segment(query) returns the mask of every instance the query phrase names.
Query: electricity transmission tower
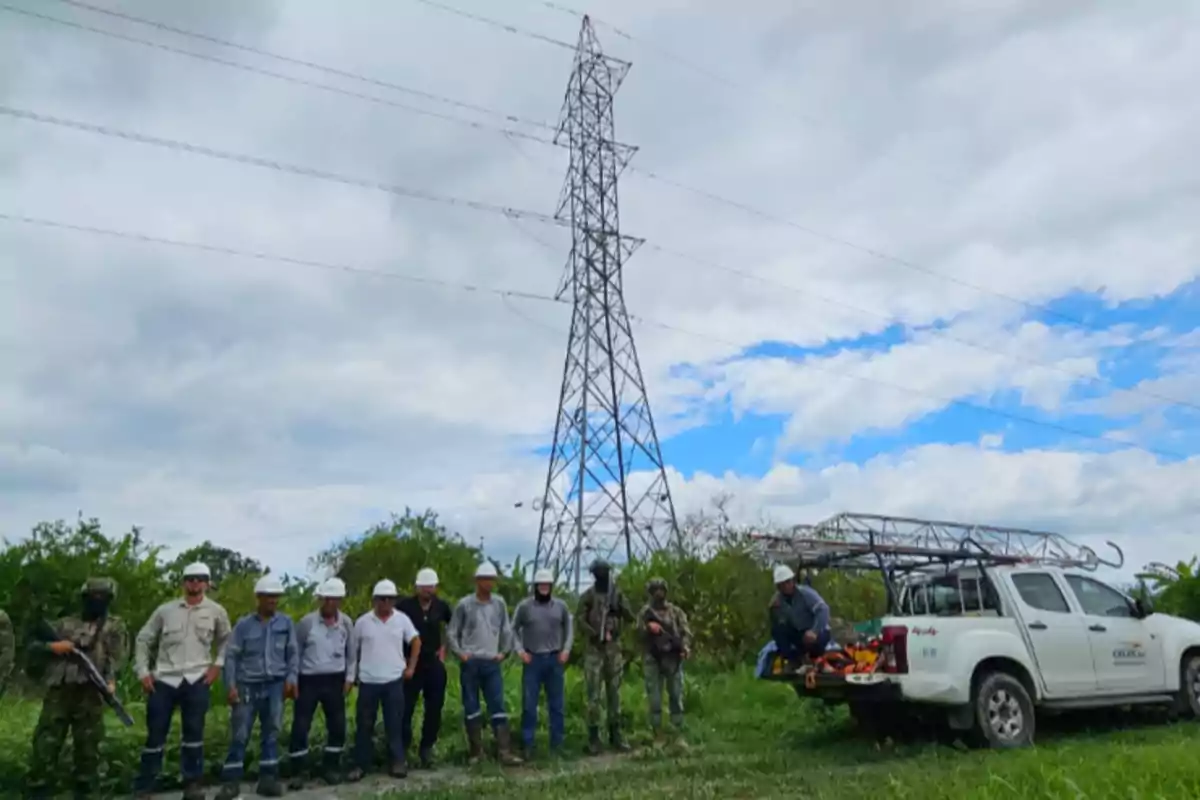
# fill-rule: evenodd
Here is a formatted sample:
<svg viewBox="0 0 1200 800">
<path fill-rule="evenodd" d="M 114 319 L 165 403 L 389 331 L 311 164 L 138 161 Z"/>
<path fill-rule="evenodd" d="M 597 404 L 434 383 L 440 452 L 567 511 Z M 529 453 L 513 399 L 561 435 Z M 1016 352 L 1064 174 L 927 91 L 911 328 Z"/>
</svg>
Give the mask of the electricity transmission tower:
<svg viewBox="0 0 1200 800">
<path fill-rule="evenodd" d="M 571 223 L 572 244 L 558 297 L 572 296 L 573 309 L 554 436 L 543 499 L 535 567 L 544 565 L 579 589 L 586 560 L 598 557 L 624 562 L 662 548 L 677 536 L 676 517 L 623 294 L 622 265 L 643 241 L 619 234 L 617 178 L 636 149 L 614 141 L 613 97 L 631 64 L 603 54 L 589 18 L 584 17 L 555 140 L 569 143 L 570 163 L 555 216 Z"/>
</svg>

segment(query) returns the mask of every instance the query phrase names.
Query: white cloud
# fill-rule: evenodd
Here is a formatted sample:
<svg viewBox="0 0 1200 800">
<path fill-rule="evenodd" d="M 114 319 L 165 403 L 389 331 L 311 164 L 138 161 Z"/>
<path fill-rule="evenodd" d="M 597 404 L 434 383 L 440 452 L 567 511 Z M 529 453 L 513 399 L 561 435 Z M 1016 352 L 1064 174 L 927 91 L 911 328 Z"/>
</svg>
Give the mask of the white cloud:
<svg viewBox="0 0 1200 800">
<path fill-rule="evenodd" d="M 1148 335 L 1131 329 L 1071 333 L 1019 320 L 1027 309 L 998 294 L 1042 302 L 1081 287 L 1117 300 L 1170 291 L 1200 270 L 1192 84 L 1200 69 L 1193 8 L 990 3 L 971 16 L 945 14 L 948 3 L 901 11 L 888 2 L 849 14 L 821 3 L 771 4 L 752 16 L 622 1 L 595 8 L 596 15 L 665 48 L 734 78 L 734 90 L 600 28 L 603 43 L 636 63 L 617 100 L 618 136 L 642 147 L 633 164 L 800 221 L 809 233 L 720 206 L 631 172 L 621 187 L 624 231 L 764 278 L 750 281 L 645 247 L 626 266 L 627 305 L 637 315 L 698 334 L 637 322 L 638 346 L 660 429 L 668 435 L 706 423 L 726 392 L 737 409 L 790 415 L 780 442 L 755 437 L 729 446 L 739 452 L 825 446 L 868 429 L 897 429 L 957 398 L 988 399 L 1007 390 L 1052 415 L 1116 347 Z M 552 426 L 569 319 L 566 308 L 333 271 L 242 260 L 0 223 L 0 527 L 13 536 L 40 519 L 93 513 L 115 527 L 141 523 L 153 539 L 177 546 L 211 537 L 293 570 L 323 542 L 405 506 L 434 506 L 469 536 L 514 551 L 534 541 L 545 463 L 530 455 Z M 549 293 L 557 286 L 568 240 L 561 230 L 122 141 L 0 117 L 0 210 L 466 283 Z M 562 152 L 182 57 L 6 15 L 0 28 L 0 103 L 450 195 L 549 212 L 557 198 Z M 850 507 L 1009 519 L 1043 503 L 1050 522 L 1105 507 L 1131 526 L 1138 506 L 1164 536 L 1183 527 L 1175 480 L 1191 466 L 1155 466 L 1133 454 L 1003 453 L 985 436 L 979 448 L 926 449 L 812 472 L 781 464 L 761 479 L 677 478 L 681 510 L 731 486 L 744 504 L 792 512 Z M 306 3 L 127 3 L 121 9 L 539 120 L 556 117 L 571 54 L 407 3 L 358 11 Z M 998 356 L 925 332 L 881 354 L 842 353 L 793 363 L 736 357 L 763 340 L 813 346 L 901 325 L 913 331 L 938 320 L 956 335 L 1022 358 Z M 421 100 L 46 3 L 24 7 L 413 104 Z M 462 6 L 571 41 L 578 23 L 540 7 L 461 2 Z M 920 390 L 911 394 L 817 370 L 842 370 Z M 863 246 L 899 254 L 917 269 L 864 252 Z M 1145 394 L 1110 395 L 1110 414 Z M 1161 392 L 1181 398 L 1195 393 L 1181 383 Z"/>
</svg>

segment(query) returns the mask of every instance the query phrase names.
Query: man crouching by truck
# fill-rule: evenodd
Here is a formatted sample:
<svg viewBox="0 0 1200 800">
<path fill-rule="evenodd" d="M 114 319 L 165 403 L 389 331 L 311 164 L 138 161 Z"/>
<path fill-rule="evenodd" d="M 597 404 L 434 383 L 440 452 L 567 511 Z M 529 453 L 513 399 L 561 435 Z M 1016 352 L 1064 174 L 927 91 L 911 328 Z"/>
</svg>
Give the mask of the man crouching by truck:
<svg viewBox="0 0 1200 800">
<path fill-rule="evenodd" d="M 798 586 L 794 571 L 783 564 L 774 568 L 773 577 L 777 590 L 770 604 L 769 615 L 772 637 L 780 654 L 794 667 L 798 665 L 803 655 L 814 659 L 824 653 L 830 639 L 830 611 L 828 605 L 815 590 L 807 586 Z"/>
</svg>

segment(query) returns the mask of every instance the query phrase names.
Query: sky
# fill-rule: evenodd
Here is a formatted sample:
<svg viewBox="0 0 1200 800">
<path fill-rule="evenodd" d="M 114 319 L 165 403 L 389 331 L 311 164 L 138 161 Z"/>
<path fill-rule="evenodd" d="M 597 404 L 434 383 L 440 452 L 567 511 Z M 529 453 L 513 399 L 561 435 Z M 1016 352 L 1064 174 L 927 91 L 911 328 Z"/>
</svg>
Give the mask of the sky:
<svg viewBox="0 0 1200 800">
<path fill-rule="evenodd" d="M 1038 527 L 1094 545 L 1110 539 L 1125 547 L 1129 568 L 1192 557 L 1200 498 L 1200 338 L 1196 282 L 1200 272 L 1200 99 L 1200 5 L 1182 0 L 1142 4 L 992 0 L 963 15 L 951 2 L 756 2 L 753 13 L 713 2 L 607 0 L 588 6 L 605 52 L 633 63 L 615 102 L 617 138 L 640 148 L 620 181 L 622 232 L 647 242 L 625 265 L 625 295 L 679 517 L 727 496 L 735 521 L 792 526 L 847 511 Z M 495 214 L 494 205 L 552 215 L 568 155 L 539 141 L 557 119 L 572 60 L 571 50 L 415 0 L 89 1 L 209 38 L 190 37 L 56 0 L 14 0 L 0 12 L 0 107 L 0 139 L 0 533 L 15 541 L 40 520 L 96 516 L 114 533 L 134 525 L 174 552 L 207 539 L 297 574 L 322 547 L 409 508 L 435 508 L 446 523 L 497 558 L 533 557 L 571 308 L 522 295 L 553 295 L 568 252 L 569 231 L 536 217 Z M 539 0 L 445 0 L 455 8 L 558 41 L 575 42 L 581 19 Z M 359 186 L 45 122 L 46 116 L 358 178 Z M 207 251 L 34 224 L 32 219 L 202 244 Z M 338 69 L 340 75 L 221 45 L 214 38 Z M 488 207 L 425 201 L 411 192 L 465 199 Z M 238 257 L 218 249 L 279 255 L 292 261 Z"/>
</svg>

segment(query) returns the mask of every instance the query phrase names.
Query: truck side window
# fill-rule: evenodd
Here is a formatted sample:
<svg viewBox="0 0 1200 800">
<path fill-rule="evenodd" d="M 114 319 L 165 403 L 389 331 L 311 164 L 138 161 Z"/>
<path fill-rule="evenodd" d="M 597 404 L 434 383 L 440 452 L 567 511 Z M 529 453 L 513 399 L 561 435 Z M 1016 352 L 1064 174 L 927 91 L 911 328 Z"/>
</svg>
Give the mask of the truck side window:
<svg viewBox="0 0 1200 800">
<path fill-rule="evenodd" d="M 1026 604 L 1035 609 L 1059 613 L 1069 613 L 1071 608 L 1051 575 L 1044 573 L 1025 573 L 1011 575 L 1012 581 L 1022 599 Z"/>
<path fill-rule="evenodd" d="M 1085 614 L 1093 616 L 1124 617 L 1133 617 L 1133 610 L 1124 596 L 1110 587 L 1091 579 L 1074 575 L 1067 575 L 1066 580 L 1077 598 Z"/>
</svg>

